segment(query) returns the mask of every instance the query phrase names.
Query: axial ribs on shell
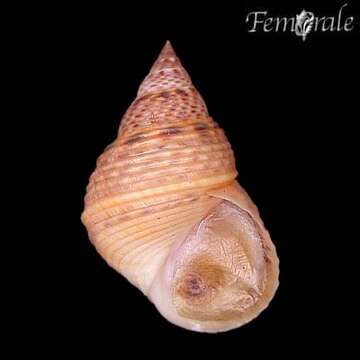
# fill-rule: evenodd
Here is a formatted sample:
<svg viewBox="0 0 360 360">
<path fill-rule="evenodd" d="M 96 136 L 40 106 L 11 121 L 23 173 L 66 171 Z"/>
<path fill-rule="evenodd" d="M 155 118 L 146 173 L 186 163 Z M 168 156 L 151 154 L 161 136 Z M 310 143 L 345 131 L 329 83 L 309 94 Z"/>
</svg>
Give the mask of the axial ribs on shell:
<svg viewBox="0 0 360 360">
<path fill-rule="evenodd" d="M 199 331 L 222 331 L 241 325 L 255 316 L 268 304 L 277 286 L 277 260 L 275 251 L 255 207 L 235 181 L 237 174 L 233 153 L 224 133 L 208 114 L 206 104 L 195 88 L 169 43 L 167 43 L 140 87 L 136 98 L 124 115 L 115 141 L 107 147 L 97 161 L 96 168 L 89 181 L 82 220 L 87 228 L 92 242 L 107 262 L 146 294 L 166 318 L 180 326 Z M 236 318 L 224 323 L 220 317 L 212 316 L 216 321 L 197 321 L 181 312 L 176 307 L 172 291 L 174 283 L 175 263 L 184 265 L 195 253 L 204 255 L 205 243 L 198 230 L 203 221 L 226 200 L 254 215 L 263 239 L 264 260 L 269 288 L 263 292 L 261 308 L 255 306 L 240 322 Z M 215 222 L 220 221 L 219 227 L 209 226 L 208 236 L 214 235 L 214 242 L 209 241 L 209 251 L 213 249 L 214 257 L 220 261 L 221 257 L 217 258 L 219 241 L 227 230 L 243 225 L 243 232 L 247 231 L 246 225 L 238 221 L 231 222 L 230 216 L 211 217 Z M 221 263 L 219 269 L 237 264 L 246 276 L 244 253 L 237 251 Z M 189 248 L 189 236 L 192 230 L 196 231 L 194 249 Z M 230 306 L 228 293 L 223 286 L 222 291 L 225 307 Z M 229 231 L 229 240 L 236 247 L 236 240 L 232 239 L 234 231 Z M 180 253 L 184 244 L 185 257 Z"/>
<path fill-rule="evenodd" d="M 142 231 L 143 227 L 150 228 L 152 227 L 148 225 L 160 225 L 174 219 L 180 219 L 185 214 L 204 211 L 202 209 L 209 207 L 207 206 L 215 201 L 210 198 L 200 199 L 195 199 L 190 202 L 183 203 L 174 203 L 171 208 L 168 206 L 162 209 L 159 206 L 155 207 L 149 212 L 149 208 L 143 209 L 141 212 L 141 218 L 138 220 L 129 218 L 127 215 L 124 220 L 117 218 L 117 222 L 112 222 L 113 225 L 108 227 L 99 228 L 98 233 L 98 239 L 99 243 L 105 238 L 109 238 L 118 233 L 121 232 L 125 235 L 135 235 L 137 231 Z"/>
<path fill-rule="evenodd" d="M 105 242 L 107 242 L 109 246 L 113 243 L 108 241 L 114 241 L 119 239 L 118 235 L 121 234 L 121 243 L 125 245 L 129 240 L 134 241 L 141 238 L 145 235 L 149 235 L 154 234 L 158 231 L 160 231 L 164 228 L 168 228 L 169 224 L 173 225 L 184 220 L 184 219 L 191 220 L 191 217 L 195 217 L 200 214 L 204 212 L 204 207 L 202 206 L 197 208 L 188 208 L 182 211 L 180 209 L 172 215 L 167 215 L 167 217 L 162 219 L 162 221 L 157 221 L 153 219 L 146 221 L 140 222 L 138 226 L 134 225 L 125 228 L 119 229 L 105 236 L 98 235 L 98 244 Z M 129 232 L 129 230 L 135 228 L 134 230 Z"/>
<path fill-rule="evenodd" d="M 118 188 L 113 192 L 109 192 L 105 198 L 103 194 L 94 197 L 86 197 L 87 208 L 84 217 L 90 217 L 94 213 L 106 212 L 110 209 L 119 205 L 132 201 L 160 195 L 164 194 L 177 193 L 188 190 L 196 190 L 200 193 L 208 189 L 221 186 L 221 185 L 225 186 L 232 181 L 237 174 L 232 165 L 232 167 L 219 170 L 209 171 L 200 175 L 192 176 L 192 179 L 184 179 L 180 176 L 169 183 L 164 184 L 158 183 L 152 184 L 148 182 L 145 188 L 142 183 L 142 188 L 130 187 L 123 186 Z"/>
<path fill-rule="evenodd" d="M 222 152 L 214 152 L 211 157 L 208 154 L 199 152 L 195 154 L 188 154 L 184 153 L 183 156 L 177 156 L 180 154 L 176 153 L 171 161 L 168 157 L 162 158 L 158 158 L 155 160 L 145 160 L 132 165 L 126 164 L 123 162 L 118 162 L 118 166 L 113 166 L 115 167 L 105 169 L 99 168 L 96 174 L 94 173 L 93 179 L 94 183 L 100 183 L 114 177 L 124 176 L 126 174 L 133 176 L 144 173 L 144 167 L 148 170 L 156 172 L 162 169 L 167 170 L 168 165 L 175 166 L 180 166 L 202 162 L 210 162 L 210 158 L 215 161 L 222 160 L 226 161 L 228 153 L 227 155 Z"/>
<path fill-rule="evenodd" d="M 183 177 L 189 175 L 189 178 L 196 177 L 196 174 L 206 174 L 210 171 L 221 167 L 225 168 L 232 167 L 233 162 L 231 158 L 214 158 L 213 160 L 208 162 L 208 164 L 203 162 L 194 162 L 195 158 L 187 163 L 181 165 L 179 164 L 170 164 L 164 167 L 152 168 L 150 172 L 143 172 L 146 171 L 143 167 L 138 168 L 136 173 L 128 173 L 124 172 L 116 176 L 109 177 L 102 180 L 94 181 L 92 186 L 88 188 L 89 197 L 94 192 L 100 192 L 107 189 L 115 189 L 120 186 L 128 184 L 136 184 L 139 188 L 141 183 L 147 184 L 147 180 L 153 183 L 165 177 L 167 181 L 163 183 L 170 182 L 169 176 L 176 180 L 179 176 Z"/>
<path fill-rule="evenodd" d="M 159 231 L 134 241 L 129 242 L 125 245 L 120 243 L 121 242 L 114 244 L 116 245 L 112 250 L 106 249 L 105 252 L 108 252 L 108 256 L 112 262 L 116 262 L 119 267 L 121 262 L 124 257 L 129 255 L 134 248 L 135 250 L 138 246 L 145 245 L 150 242 L 153 244 L 160 242 L 165 239 L 172 239 L 171 236 L 174 236 L 180 229 L 187 228 L 189 223 L 188 219 L 183 220 L 185 221 L 179 223 L 175 225 L 171 224 L 169 227 L 165 228 L 161 231 Z"/>
<path fill-rule="evenodd" d="M 202 154 L 209 156 L 210 153 L 214 153 L 223 152 L 225 157 L 229 151 L 232 154 L 230 146 L 227 142 L 219 142 L 215 144 L 199 144 L 196 148 L 196 152 L 192 147 L 168 148 L 156 148 L 155 150 L 137 153 L 133 154 L 119 151 L 116 147 L 112 152 L 107 154 L 99 162 L 98 160 L 97 168 L 91 177 L 92 181 L 97 175 L 105 170 L 110 170 L 122 166 L 130 169 L 134 167 L 139 166 L 142 164 L 147 165 L 150 163 L 156 163 L 159 161 L 167 160 L 170 158 L 177 158 L 185 156 L 190 156 L 195 157 Z"/>
<path fill-rule="evenodd" d="M 115 224 L 122 227 L 122 224 L 137 224 L 139 220 L 137 220 L 169 215 L 174 211 L 189 207 L 196 207 L 200 204 L 205 207 L 208 202 L 212 201 L 208 196 L 196 197 L 188 193 L 184 193 L 182 197 L 170 198 L 157 197 L 152 202 L 142 206 L 131 209 L 127 209 L 126 212 L 121 212 L 108 217 L 93 224 L 93 228 L 98 233 L 107 230 L 112 229 Z"/>
</svg>

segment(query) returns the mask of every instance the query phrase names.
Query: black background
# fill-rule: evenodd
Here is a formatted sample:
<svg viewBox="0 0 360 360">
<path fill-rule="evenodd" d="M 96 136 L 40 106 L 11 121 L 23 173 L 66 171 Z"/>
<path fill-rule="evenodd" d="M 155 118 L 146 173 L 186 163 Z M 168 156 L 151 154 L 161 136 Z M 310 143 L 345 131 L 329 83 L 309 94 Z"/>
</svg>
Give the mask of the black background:
<svg viewBox="0 0 360 360">
<path fill-rule="evenodd" d="M 345 239 L 337 236 L 337 231 L 348 226 L 341 218 L 356 163 L 353 157 L 357 140 L 355 121 L 359 98 L 358 58 L 360 18 L 351 1 L 344 14 L 355 16 L 355 30 L 348 33 L 311 33 L 305 41 L 291 33 L 249 33 L 245 18 L 249 11 L 267 9 L 272 16 L 294 16 L 304 8 L 318 15 L 336 15 L 342 2 L 329 2 L 322 8 L 305 1 L 285 5 L 256 1 L 243 3 L 236 7 L 207 3 L 197 9 L 194 4 L 168 3 L 159 8 L 139 4 L 137 9 L 91 5 L 50 10 L 41 25 L 34 24 L 43 56 L 38 61 L 45 78 L 43 83 L 49 121 L 40 125 L 51 145 L 50 156 L 58 186 L 48 186 L 49 208 L 56 204 L 56 213 L 51 222 L 57 225 L 50 238 L 57 261 L 42 269 L 47 278 L 45 305 L 36 314 L 47 319 L 44 329 L 50 339 L 59 341 L 59 349 L 69 342 L 92 349 L 99 346 L 116 353 L 131 344 L 135 355 L 140 349 L 167 355 L 169 345 L 174 350 L 205 353 L 210 350 L 225 356 L 228 351 L 240 356 L 308 354 L 311 347 L 322 352 L 334 347 L 343 320 L 350 288 L 346 285 L 341 260 L 346 256 Z M 257 205 L 276 246 L 280 260 L 280 286 L 268 309 L 246 326 L 229 332 L 213 335 L 194 333 L 174 326 L 161 317 L 150 302 L 135 288 L 108 266 L 95 251 L 80 220 L 87 181 L 95 166 L 96 159 L 115 137 L 122 116 L 134 98 L 138 87 L 168 38 L 207 104 L 211 115 L 225 131 L 235 153 L 240 182 Z"/>
</svg>

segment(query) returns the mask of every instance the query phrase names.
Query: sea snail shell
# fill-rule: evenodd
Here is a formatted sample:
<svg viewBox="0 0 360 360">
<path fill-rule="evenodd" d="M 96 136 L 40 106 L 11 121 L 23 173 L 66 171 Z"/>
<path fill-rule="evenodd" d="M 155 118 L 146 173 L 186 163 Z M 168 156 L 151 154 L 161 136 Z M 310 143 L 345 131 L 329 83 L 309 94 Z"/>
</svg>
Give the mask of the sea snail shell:
<svg viewBox="0 0 360 360">
<path fill-rule="evenodd" d="M 152 301 L 163 316 L 171 322 L 186 329 L 203 332 L 219 332 L 238 327 L 256 317 L 270 302 L 278 285 L 278 260 L 275 249 L 259 215 L 258 210 L 244 190 L 236 181 L 237 172 L 231 147 L 224 133 L 208 114 L 204 101 L 193 85 L 189 76 L 181 64 L 168 41 L 139 89 L 136 98 L 123 117 L 116 141 L 108 146 L 97 161 L 97 166 L 89 181 L 82 218 L 93 244 L 108 264 L 123 275 Z"/>
</svg>

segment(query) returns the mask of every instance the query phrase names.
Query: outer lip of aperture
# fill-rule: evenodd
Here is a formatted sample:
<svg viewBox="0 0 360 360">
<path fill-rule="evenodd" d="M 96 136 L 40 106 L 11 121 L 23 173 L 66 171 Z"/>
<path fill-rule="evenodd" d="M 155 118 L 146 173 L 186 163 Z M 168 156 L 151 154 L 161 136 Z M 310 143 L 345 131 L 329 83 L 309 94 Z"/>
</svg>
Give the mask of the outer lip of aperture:
<svg viewBox="0 0 360 360">
<path fill-rule="evenodd" d="M 267 279 L 268 285 L 255 312 L 240 320 L 236 319 L 228 321 L 198 321 L 182 317 L 177 313 L 172 301 L 173 262 L 167 261 L 159 271 L 153 283 L 148 295 L 159 311 L 166 319 L 176 325 L 193 331 L 214 333 L 226 331 L 237 328 L 247 323 L 257 317 L 268 306 L 276 291 L 278 286 L 279 263 L 275 249 L 266 230 L 264 229 L 256 208 L 244 190 L 236 183 L 232 184 L 228 189 L 220 189 L 216 191 L 217 195 L 231 199 L 234 204 L 240 203 L 244 206 L 243 210 L 248 211 L 254 219 L 257 217 L 257 223 L 260 228 L 265 239 L 266 243 L 270 250 L 271 262 L 270 271 Z M 175 244 L 172 251 L 176 251 L 179 244 Z"/>
</svg>

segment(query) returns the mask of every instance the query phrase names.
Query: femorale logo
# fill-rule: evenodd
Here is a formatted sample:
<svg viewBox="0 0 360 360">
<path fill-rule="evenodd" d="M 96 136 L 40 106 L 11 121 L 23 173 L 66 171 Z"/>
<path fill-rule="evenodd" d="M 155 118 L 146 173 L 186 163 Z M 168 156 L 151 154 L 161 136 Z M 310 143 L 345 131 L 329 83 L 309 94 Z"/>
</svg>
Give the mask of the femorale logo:
<svg viewBox="0 0 360 360">
<path fill-rule="evenodd" d="M 317 17 L 313 12 L 302 10 L 300 13 L 293 17 L 273 17 L 267 16 L 268 11 L 257 11 L 249 12 L 246 18 L 246 23 L 250 24 L 249 32 L 255 32 L 259 31 L 268 32 L 284 32 L 288 31 L 292 32 L 301 37 L 304 42 L 311 31 L 315 32 L 319 31 L 326 32 L 328 31 L 333 32 L 339 32 L 343 31 L 348 32 L 354 29 L 354 17 L 352 16 L 345 17 L 343 13 L 344 8 L 349 4 L 345 3 L 339 9 L 337 16 L 327 16 Z"/>
</svg>

